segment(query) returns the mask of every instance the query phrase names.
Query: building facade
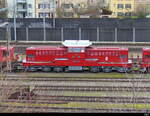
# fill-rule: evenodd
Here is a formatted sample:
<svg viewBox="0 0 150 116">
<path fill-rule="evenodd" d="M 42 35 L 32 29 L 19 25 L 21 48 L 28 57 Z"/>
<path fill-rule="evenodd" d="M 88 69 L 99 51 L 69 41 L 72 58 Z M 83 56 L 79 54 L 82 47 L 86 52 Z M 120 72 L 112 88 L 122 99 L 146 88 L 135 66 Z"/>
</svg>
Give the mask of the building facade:
<svg viewBox="0 0 150 116">
<path fill-rule="evenodd" d="M 58 14 L 57 9 L 62 8 L 60 9 L 64 12 L 62 14 L 64 18 L 75 17 L 76 17 L 75 9 L 78 8 L 86 9 L 89 6 L 95 6 L 99 4 L 101 8 L 101 6 L 102 6 L 106 7 L 108 3 L 108 0 L 7 0 L 7 4 L 9 9 L 8 13 L 8 17 L 11 18 L 13 18 L 15 14 L 16 18 L 41 18 L 45 17 L 48 18 L 59 17 Z"/>
<path fill-rule="evenodd" d="M 59 0 L 7 0 L 7 4 L 9 8 L 8 17 L 10 18 L 14 17 L 14 14 L 16 14 L 16 18 L 37 18 L 48 17 L 46 18 L 56 17 L 55 14 L 57 5 L 57 1 Z"/>
<path fill-rule="evenodd" d="M 0 9 L 6 8 L 7 7 L 6 0 L 0 0 Z M 6 18 L 7 16 L 7 11 L 1 11 L 0 14 L 0 18 Z"/>
<path fill-rule="evenodd" d="M 8 12 L 8 17 L 10 18 L 14 17 L 15 14 L 16 16 L 16 18 L 34 18 L 35 16 L 35 0 L 7 0 L 7 4 L 9 9 Z"/>
<path fill-rule="evenodd" d="M 0 8 L 5 8 L 7 4 L 6 5 L 6 0 L 0 0 Z"/>
<path fill-rule="evenodd" d="M 135 10 L 135 0 L 109 0 L 109 8 L 112 12 L 112 16 L 110 17 L 116 18 L 117 17 L 128 16 L 132 16 Z"/>
<path fill-rule="evenodd" d="M 135 0 L 135 11 L 136 15 L 138 12 L 142 12 L 148 17 L 150 17 L 150 0 Z"/>
<path fill-rule="evenodd" d="M 36 18 L 44 18 L 42 17 L 51 18 L 56 17 L 56 12 L 57 4 L 58 0 L 35 0 L 35 10 Z"/>
<path fill-rule="evenodd" d="M 88 10 L 90 9 L 94 10 L 92 9 L 96 7 L 94 6 L 104 7 L 108 6 L 108 0 L 60 0 L 59 4 L 58 5 L 59 9 L 60 7 L 62 12 L 61 14 L 64 15 L 61 17 L 66 18 L 71 18 L 76 17 L 74 18 L 78 17 L 77 12 L 80 13 L 78 12 L 83 12 Z"/>
</svg>

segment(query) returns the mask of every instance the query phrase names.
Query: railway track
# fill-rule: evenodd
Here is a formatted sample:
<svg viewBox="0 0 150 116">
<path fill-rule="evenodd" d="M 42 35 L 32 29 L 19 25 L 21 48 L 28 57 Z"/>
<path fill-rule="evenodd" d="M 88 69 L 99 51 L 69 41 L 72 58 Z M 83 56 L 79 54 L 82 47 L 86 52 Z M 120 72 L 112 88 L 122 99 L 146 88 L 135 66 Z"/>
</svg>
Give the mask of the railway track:
<svg viewBox="0 0 150 116">
<path fill-rule="evenodd" d="M 149 104 L 150 102 L 150 98 L 148 97 L 149 98 L 143 97 L 134 97 L 136 98 L 130 97 L 99 97 L 91 96 L 93 97 L 89 96 L 37 96 L 40 97 L 34 100 L 18 100 L 14 99 L 6 100 L 1 101 L 7 103 L 7 102 L 22 103 L 33 103 L 48 104 L 66 104 L 70 102 L 88 102 L 103 103 L 126 103 L 131 104 L 135 103 L 140 104 Z"/>
<path fill-rule="evenodd" d="M 29 107 L 21 106 L 15 106 L 3 105 L 4 106 L 0 106 L 0 109 L 4 109 L 2 111 L 6 112 L 4 110 L 5 108 L 9 108 L 8 110 L 16 112 L 14 113 L 19 112 L 23 112 L 21 113 L 32 112 L 32 113 L 35 112 L 39 113 L 44 112 L 49 112 L 53 113 L 52 112 L 56 113 L 57 112 L 61 113 L 62 111 L 62 113 L 66 112 L 69 113 L 67 112 L 76 113 L 86 113 L 84 112 L 91 113 L 96 113 L 94 112 L 99 113 L 97 112 L 102 113 L 119 113 L 117 112 L 124 113 L 146 113 L 150 112 L 150 110 L 144 109 L 140 110 L 132 108 L 134 109 L 132 109 L 122 108 L 124 109 L 118 108 L 115 109 L 111 108 L 112 109 L 97 108 L 93 109 L 95 108 L 78 108 L 74 107 L 70 108 L 62 107 L 48 107 L 32 106 L 27 106 Z M 26 109 L 24 110 L 21 109 Z"/>
<path fill-rule="evenodd" d="M 119 92 L 125 91 L 130 92 L 134 91 L 141 92 L 150 92 L 150 87 L 142 87 L 136 86 L 132 87 L 128 87 L 124 86 L 126 87 L 119 86 L 115 87 L 109 86 L 84 86 L 85 87 L 81 86 L 34 86 L 34 89 L 32 90 L 36 91 L 40 91 L 38 92 L 45 91 L 78 91 L 83 92 L 81 91 L 86 92 L 92 92 L 96 91 L 97 92 L 108 91 L 112 92 L 119 91 L 117 92 L 121 91 Z M 9 88 L 17 87 L 16 85 L 14 86 L 4 85 L 6 86 L 0 87 L 0 91 L 1 89 L 5 90 L 9 90 Z M 16 91 L 20 90 L 20 88 L 26 88 L 31 86 L 18 86 L 19 88 L 15 90 L 18 90 Z"/>
<path fill-rule="evenodd" d="M 51 78 L 47 77 L 28 77 L 30 78 L 20 77 L 21 78 L 17 77 L 18 78 L 14 77 L 8 77 L 3 80 L 8 81 L 20 81 L 18 80 L 25 81 L 25 80 L 32 81 L 57 81 L 70 82 L 68 81 L 77 82 L 117 82 L 115 83 L 120 82 L 142 82 L 149 83 L 150 81 L 150 79 L 144 78 L 126 78 L 124 79 L 120 78 L 114 79 L 116 78 L 109 78 L 105 79 L 107 78 L 97 79 L 83 79 L 77 78 L 71 79 L 73 78 L 66 78 L 68 77 L 64 78 L 60 78 L 52 77 Z"/>
<path fill-rule="evenodd" d="M 0 107 L 0 109 L 7 109 L 8 107 L 13 110 L 14 106 L 8 105 L 4 105 L 5 103 L 16 104 L 16 103 L 25 104 L 27 103 L 31 105 L 36 103 L 39 104 L 67 104 L 71 102 L 98 103 L 108 103 L 117 104 L 115 103 L 121 104 L 119 103 L 128 104 L 150 104 L 150 97 L 146 95 L 146 96 L 137 97 L 133 95 L 127 96 L 93 96 L 87 96 L 89 95 L 83 96 L 79 96 L 81 95 L 76 96 L 69 94 L 71 95 L 66 95 L 54 94 L 48 95 L 45 93 L 52 92 L 56 93 L 65 92 L 92 92 L 98 92 L 111 92 L 115 94 L 116 90 L 118 92 L 150 92 L 150 84 L 149 86 L 150 79 L 144 78 L 136 78 L 116 79 L 112 78 L 104 79 L 86 79 L 88 78 L 83 79 L 77 78 L 73 79 L 69 78 L 58 78 L 52 77 L 54 78 L 42 77 L 35 78 L 29 77 L 31 78 L 21 77 L 13 77 L 9 76 L 2 81 L 0 81 L 2 86 L 1 85 L 0 90 L 5 90 L 3 91 L 12 90 L 10 89 L 16 87 L 16 91 L 20 91 L 21 88 L 32 88 L 30 92 L 26 92 L 27 97 L 29 95 L 31 91 L 35 94 L 35 99 L 34 97 L 30 99 L 22 99 L 21 96 L 17 99 L 9 99 L 1 100 L 2 104 Z M 138 109 L 124 109 L 120 108 L 116 109 L 103 109 L 87 108 L 63 107 L 43 107 L 42 105 L 43 111 L 44 112 L 128 112 L 145 112 L 143 113 L 150 111 L 150 110 L 144 109 L 136 110 Z M 34 112 L 42 112 L 42 111 L 41 107 L 35 106 L 21 106 L 15 105 L 16 111 L 24 112 L 22 111 L 29 112 Z M 22 109 L 25 109 L 23 108 L 30 109 L 27 111 Z M 136 84 L 139 83 L 141 84 Z"/>
<path fill-rule="evenodd" d="M 135 81 L 131 82 L 116 82 L 118 81 L 114 82 L 116 81 L 108 82 L 89 82 L 83 81 L 85 82 L 75 81 L 76 82 L 72 81 L 65 81 L 67 82 L 63 81 L 37 81 L 39 82 L 35 81 L 9 81 L 3 80 L 5 81 L 0 81 L 1 85 L 6 86 L 18 86 L 16 85 L 23 86 L 42 86 L 46 87 L 50 86 L 54 87 L 53 86 L 63 87 L 67 86 L 65 87 L 83 87 L 87 88 L 92 87 L 90 88 L 95 87 L 96 89 L 96 87 L 100 88 L 101 86 L 101 88 L 105 87 L 109 87 L 113 88 L 118 87 L 123 88 L 128 87 L 132 88 L 133 86 L 134 88 L 137 87 L 139 88 L 140 87 L 142 88 L 143 87 L 147 88 L 150 87 L 149 83 L 147 82 L 133 82 Z"/>
</svg>

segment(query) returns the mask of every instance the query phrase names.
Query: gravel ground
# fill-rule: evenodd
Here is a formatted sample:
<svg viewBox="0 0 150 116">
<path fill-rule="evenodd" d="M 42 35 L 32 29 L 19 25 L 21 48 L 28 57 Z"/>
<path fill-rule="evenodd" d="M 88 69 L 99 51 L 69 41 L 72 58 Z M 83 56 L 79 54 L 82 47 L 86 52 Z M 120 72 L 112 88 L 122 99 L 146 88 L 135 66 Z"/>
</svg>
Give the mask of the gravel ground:
<svg viewBox="0 0 150 116">
<path fill-rule="evenodd" d="M 81 91 L 83 92 L 75 91 L 34 91 L 35 94 L 39 95 L 43 95 L 58 96 L 71 96 L 69 95 L 74 96 L 92 96 L 96 97 L 94 96 L 99 97 L 109 97 L 107 96 L 112 97 L 133 97 L 133 92 L 123 92 L 125 91 L 120 92 L 119 90 L 119 92 L 115 91 L 117 92 L 112 92 L 108 91 L 104 92 L 99 91 L 97 92 L 87 92 Z M 145 97 L 150 98 L 149 93 L 150 92 L 134 92 L 134 95 L 136 95 L 136 97 Z"/>
<path fill-rule="evenodd" d="M 10 81 L 12 82 L 8 81 L 0 81 L 1 84 L 6 85 L 31 85 L 46 86 L 105 86 L 116 87 L 120 86 L 118 87 L 128 87 L 126 86 L 131 87 L 133 87 L 133 83 L 131 82 L 114 82 L 116 81 L 112 82 L 75 82 L 71 81 L 63 82 L 65 81 L 60 82 L 56 81 L 43 81 L 39 82 L 29 81 L 31 82 L 27 81 L 29 82 L 17 81 Z M 136 87 L 150 87 L 150 84 L 146 82 L 135 82 L 134 85 Z"/>
</svg>

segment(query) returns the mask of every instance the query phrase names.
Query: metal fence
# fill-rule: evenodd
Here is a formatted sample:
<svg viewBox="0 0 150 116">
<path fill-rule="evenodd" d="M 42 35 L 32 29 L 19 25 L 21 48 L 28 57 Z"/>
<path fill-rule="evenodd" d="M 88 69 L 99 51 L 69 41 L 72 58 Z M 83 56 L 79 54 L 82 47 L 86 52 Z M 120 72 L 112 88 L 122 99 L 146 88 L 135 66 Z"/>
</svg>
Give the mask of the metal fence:
<svg viewBox="0 0 150 116">
<path fill-rule="evenodd" d="M 17 41 L 54 41 L 75 40 L 85 40 L 105 42 L 150 42 L 150 19 L 138 19 L 134 20 L 130 19 L 126 19 L 122 20 L 118 19 L 56 19 L 55 22 L 56 23 L 55 27 L 53 27 L 53 23 L 54 23 L 52 19 L 46 19 L 45 22 L 45 29 L 43 25 L 43 19 L 17 19 L 17 37 Z M 14 32 L 13 19 L 0 19 L 0 23 L 7 21 L 10 23 L 11 27 L 11 40 L 13 41 L 15 40 L 14 36 Z M 6 28 L 0 28 L 0 40 L 6 40 Z"/>
<path fill-rule="evenodd" d="M 44 33 L 44 29 L 42 28 L 31 28 L 25 27 L 27 28 L 17 28 L 17 41 L 55 41 L 74 40 L 85 40 L 105 42 L 145 42 L 150 42 L 150 29 L 132 28 L 99 28 L 101 27 L 93 28 L 53 28 L 46 28 Z M 4 28 L 0 28 L 0 40 L 6 40 L 6 29 Z M 11 40 L 14 41 L 14 31 L 12 27 L 11 30 Z M 44 40 L 44 35 L 45 33 L 45 38 Z"/>
</svg>

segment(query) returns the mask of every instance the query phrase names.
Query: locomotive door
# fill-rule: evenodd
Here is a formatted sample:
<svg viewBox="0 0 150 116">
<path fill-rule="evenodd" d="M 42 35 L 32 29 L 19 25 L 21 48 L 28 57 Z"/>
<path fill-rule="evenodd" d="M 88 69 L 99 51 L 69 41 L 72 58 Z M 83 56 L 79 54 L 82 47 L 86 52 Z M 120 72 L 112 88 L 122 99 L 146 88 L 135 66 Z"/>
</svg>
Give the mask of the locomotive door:
<svg viewBox="0 0 150 116">
<path fill-rule="evenodd" d="M 68 58 L 74 62 L 79 62 L 83 59 L 85 58 L 85 48 L 75 47 L 70 47 L 72 48 L 68 48 Z"/>
</svg>

